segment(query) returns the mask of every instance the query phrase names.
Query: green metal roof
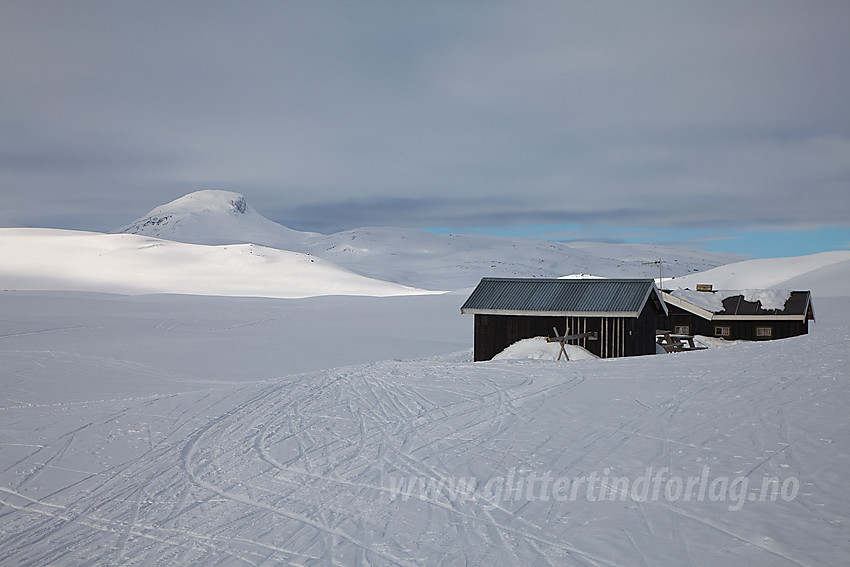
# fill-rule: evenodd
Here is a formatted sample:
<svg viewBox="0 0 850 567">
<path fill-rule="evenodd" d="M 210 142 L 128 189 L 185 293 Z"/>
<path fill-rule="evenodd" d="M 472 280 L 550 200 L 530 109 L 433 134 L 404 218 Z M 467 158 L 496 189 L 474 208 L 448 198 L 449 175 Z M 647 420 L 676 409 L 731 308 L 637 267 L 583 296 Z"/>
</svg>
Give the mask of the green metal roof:
<svg viewBox="0 0 850 567">
<path fill-rule="evenodd" d="M 624 316 L 637 317 L 648 300 L 652 298 L 659 311 L 666 312 L 663 301 L 652 279 L 553 279 L 531 278 L 483 278 L 461 308 L 461 313 L 482 314 L 604 316 Z"/>
</svg>

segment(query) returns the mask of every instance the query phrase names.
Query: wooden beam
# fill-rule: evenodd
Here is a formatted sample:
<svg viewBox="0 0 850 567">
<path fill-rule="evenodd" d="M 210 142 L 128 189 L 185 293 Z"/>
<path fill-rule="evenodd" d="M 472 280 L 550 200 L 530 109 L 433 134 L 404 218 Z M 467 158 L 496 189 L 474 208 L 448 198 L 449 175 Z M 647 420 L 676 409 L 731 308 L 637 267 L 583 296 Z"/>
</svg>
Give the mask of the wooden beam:
<svg viewBox="0 0 850 567">
<path fill-rule="evenodd" d="M 562 336 L 557 335 L 554 337 L 547 337 L 547 342 L 560 342 L 570 340 L 575 340 L 583 338 L 587 338 L 590 340 L 597 340 L 598 338 L 596 332 L 587 332 L 583 333 L 573 334 Z"/>
<path fill-rule="evenodd" d="M 557 342 L 560 343 L 560 351 L 557 360 L 560 360 L 562 354 L 567 361 L 569 358 L 565 346 L 567 341 L 587 338 L 590 340 L 597 340 L 597 332 L 589 332 L 565 335 L 559 335 L 557 328 L 553 327 L 555 335 L 554 337 L 547 337 L 547 343 Z"/>
</svg>

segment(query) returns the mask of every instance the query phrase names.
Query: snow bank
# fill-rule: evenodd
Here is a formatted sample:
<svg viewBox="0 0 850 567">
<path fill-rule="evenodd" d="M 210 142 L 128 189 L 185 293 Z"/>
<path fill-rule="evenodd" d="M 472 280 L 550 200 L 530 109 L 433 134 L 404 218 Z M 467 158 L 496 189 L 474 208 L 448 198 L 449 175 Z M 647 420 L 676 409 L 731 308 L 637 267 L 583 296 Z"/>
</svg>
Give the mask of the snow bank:
<svg viewBox="0 0 850 567">
<path fill-rule="evenodd" d="M 535 337 L 518 341 L 507 348 L 492 358 L 495 360 L 524 359 L 544 360 L 557 360 L 560 350 L 560 343 L 548 343 L 545 337 Z M 566 351 L 570 360 L 588 360 L 598 358 L 587 350 L 577 345 L 566 345 Z"/>
<path fill-rule="evenodd" d="M 701 346 L 709 348 L 723 348 L 738 344 L 744 344 L 751 343 L 751 341 L 737 340 L 730 340 L 717 337 L 712 337 L 700 335 L 694 335 L 694 341 L 696 346 Z"/>
</svg>

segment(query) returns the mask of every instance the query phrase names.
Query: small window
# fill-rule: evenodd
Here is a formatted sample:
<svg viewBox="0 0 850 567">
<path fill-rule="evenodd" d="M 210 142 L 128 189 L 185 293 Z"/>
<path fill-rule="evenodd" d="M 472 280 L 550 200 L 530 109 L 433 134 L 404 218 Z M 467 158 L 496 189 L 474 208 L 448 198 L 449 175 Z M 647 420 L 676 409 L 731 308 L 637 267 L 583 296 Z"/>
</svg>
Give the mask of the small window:
<svg viewBox="0 0 850 567">
<path fill-rule="evenodd" d="M 772 338 L 772 327 L 756 327 L 756 336 L 759 338 Z"/>
<path fill-rule="evenodd" d="M 674 334 L 690 335 L 690 327 L 687 325 L 680 325 L 674 327 Z"/>
<path fill-rule="evenodd" d="M 731 335 L 730 328 L 731 327 L 725 326 L 717 326 L 719 327 L 715 327 L 715 336 L 725 337 L 729 337 Z"/>
</svg>

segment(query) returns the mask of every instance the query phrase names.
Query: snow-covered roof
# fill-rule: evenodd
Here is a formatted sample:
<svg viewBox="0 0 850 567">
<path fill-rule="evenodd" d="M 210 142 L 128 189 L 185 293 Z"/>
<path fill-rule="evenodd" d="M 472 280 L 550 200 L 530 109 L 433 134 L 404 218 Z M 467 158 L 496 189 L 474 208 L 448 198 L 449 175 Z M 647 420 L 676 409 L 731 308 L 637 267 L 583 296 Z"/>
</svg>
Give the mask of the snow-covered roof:
<svg viewBox="0 0 850 567">
<path fill-rule="evenodd" d="M 663 291 L 664 301 L 709 320 L 725 320 L 759 318 L 805 320 L 814 318 L 811 306 L 811 295 L 809 291 L 798 291 L 762 289 L 697 291 L 687 290 Z"/>
</svg>

